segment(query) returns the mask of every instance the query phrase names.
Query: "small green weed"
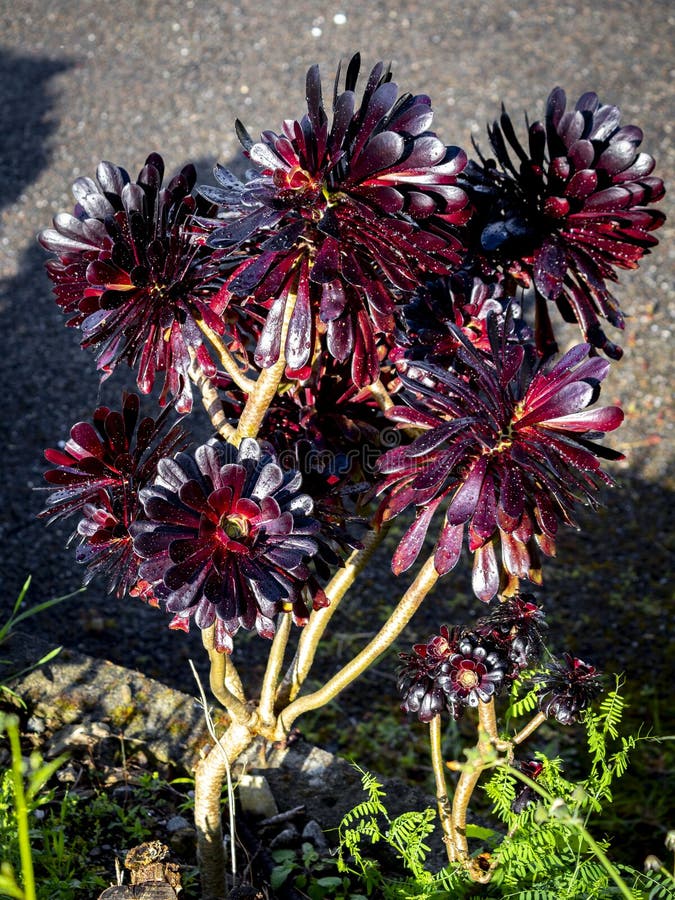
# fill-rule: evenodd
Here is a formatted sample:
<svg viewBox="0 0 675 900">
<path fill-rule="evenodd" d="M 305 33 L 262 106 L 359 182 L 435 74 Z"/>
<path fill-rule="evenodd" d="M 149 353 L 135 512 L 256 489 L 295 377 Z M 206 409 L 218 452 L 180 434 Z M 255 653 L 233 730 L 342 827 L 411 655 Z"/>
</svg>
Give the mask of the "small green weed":
<svg viewBox="0 0 675 900">
<path fill-rule="evenodd" d="M 288 882 L 312 900 L 367 900 L 363 894 L 354 892 L 349 877 L 345 874 L 340 874 L 337 869 L 337 860 L 321 855 L 310 842 L 304 842 L 299 851 L 288 849 L 280 849 L 272 851 L 272 857 L 277 865 L 271 871 L 270 887 L 275 891 Z"/>
</svg>

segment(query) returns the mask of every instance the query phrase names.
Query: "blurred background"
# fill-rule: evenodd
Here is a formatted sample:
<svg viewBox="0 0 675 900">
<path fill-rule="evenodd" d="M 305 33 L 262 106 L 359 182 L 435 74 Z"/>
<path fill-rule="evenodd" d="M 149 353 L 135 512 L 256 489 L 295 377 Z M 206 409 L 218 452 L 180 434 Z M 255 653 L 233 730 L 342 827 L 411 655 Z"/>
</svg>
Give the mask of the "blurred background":
<svg viewBox="0 0 675 900">
<path fill-rule="evenodd" d="M 360 49 L 366 71 L 380 58 L 391 62 L 399 89 L 432 96 L 438 136 L 470 151 L 474 139 L 487 151 L 485 128 L 505 104 L 516 124 L 541 117 L 550 88 L 563 85 L 571 102 L 587 89 L 622 108 L 623 121 L 644 128 L 644 149 L 658 159 L 656 173 L 672 185 L 675 162 L 673 147 L 675 10 L 668 0 L 615 0 L 610 4 L 557 0 L 463 2 L 428 0 L 424 3 L 278 0 L 213 3 L 206 0 L 88 0 L 14 0 L 0 8 L 0 358 L 2 475 L 0 479 L 0 614 L 6 615 L 28 574 L 32 576 L 29 605 L 77 589 L 81 575 L 66 544 L 68 523 L 49 527 L 35 518 L 42 506 L 43 449 L 66 439 L 73 422 L 89 417 L 98 403 L 118 404 L 122 384 L 134 385 L 124 370 L 100 386 L 91 354 L 79 350 L 79 331 L 65 328 L 43 268 L 44 255 L 34 236 L 58 212 L 72 209 L 71 183 L 80 175 L 93 175 L 99 159 L 108 159 L 136 175 L 150 151 L 162 153 L 170 173 L 196 161 L 202 182 L 210 181 L 215 161 L 244 170 L 232 124 L 238 116 L 254 136 L 304 112 L 304 76 L 311 63 L 320 63 L 328 98 L 337 62 Z M 673 624 L 672 565 L 672 410 L 669 406 L 675 278 L 674 217 L 659 232 L 661 243 L 635 273 L 625 273 L 617 293 L 628 318 L 623 357 L 604 384 L 603 402 L 623 405 L 628 422 L 609 442 L 628 456 L 612 470 L 622 489 L 609 493 L 604 511 L 582 516 L 585 531 L 566 534 L 545 573 L 547 587 L 539 596 L 551 614 L 553 647 L 570 650 L 608 670 L 626 672 L 635 718 L 662 732 L 675 729 L 669 702 L 674 677 L 670 639 Z M 165 615 L 130 599 L 117 600 L 95 583 L 86 591 L 31 623 L 44 638 L 137 668 L 184 689 L 193 690 L 186 658 L 200 659 L 200 635 L 168 632 Z M 352 748 L 361 764 L 394 766 L 399 723 L 392 659 L 379 663 L 356 698 L 345 694 L 329 712 L 305 726 L 332 749 Z M 401 590 L 389 573 L 386 547 L 356 598 L 336 618 L 325 669 L 331 670 L 378 628 L 393 593 Z M 480 613 L 463 576 L 445 578 L 405 636 L 405 643 Z M 235 651 L 239 665 L 258 671 L 261 647 L 241 636 Z M 649 758 L 658 793 L 666 762 Z M 654 808 L 652 828 L 670 825 Z"/>
</svg>

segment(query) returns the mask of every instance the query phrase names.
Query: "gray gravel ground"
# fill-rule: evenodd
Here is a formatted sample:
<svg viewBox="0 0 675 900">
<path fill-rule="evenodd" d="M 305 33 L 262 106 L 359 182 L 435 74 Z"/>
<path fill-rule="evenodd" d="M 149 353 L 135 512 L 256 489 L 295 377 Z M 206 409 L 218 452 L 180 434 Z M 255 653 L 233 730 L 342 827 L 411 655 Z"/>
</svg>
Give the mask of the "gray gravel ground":
<svg viewBox="0 0 675 900">
<path fill-rule="evenodd" d="M 136 172 L 150 150 L 162 152 L 170 170 L 197 159 L 206 180 L 216 159 L 229 165 L 238 156 L 233 121 L 239 116 L 253 134 L 303 113 L 304 71 L 318 61 L 329 84 L 338 59 L 360 49 L 368 66 L 380 58 L 391 60 L 401 88 L 431 94 L 436 110 L 435 128 L 446 141 L 469 148 L 472 136 L 485 145 L 485 122 L 497 115 L 502 99 L 518 123 L 524 110 L 540 117 L 548 90 L 561 83 L 572 100 L 589 88 L 623 109 L 624 121 L 639 124 L 646 131 L 645 149 L 658 158 L 657 172 L 673 183 L 673 62 L 675 11 L 668 0 L 615 0 L 611 3 L 498 0 L 468 3 L 429 0 L 425 3 L 282 0 L 213 3 L 205 0 L 119 0 L 115 3 L 81 0 L 6 0 L 0 11 L 0 309 L 2 409 L 2 544 L 0 604 L 8 609 L 27 574 L 33 575 L 33 602 L 77 588 L 80 574 L 63 544 L 69 529 L 38 523 L 43 448 L 64 439 L 74 421 L 87 417 L 98 401 L 116 404 L 123 379 L 116 376 L 100 388 L 91 356 L 78 348 L 78 333 L 65 328 L 42 268 L 43 254 L 33 237 L 58 211 L 71 209 L 70 185 L 78 175 L 91 174 L 102 157 Z M 625 406 L 629 423 L 612 441 L 630 456 L 616 471 L 627 487 L 597 523 L 590 543 L 572 535 L 553 568 L 552 591 L 566 604 L 582 645 L 599 624 L 618 640 L 622 665 L 642 656 L 645 637 L 662 646 L 668 632 L 662 615 L 642 621 L 630 636 L 619 612 L 640 603 L 660 611 L 668 582 L 667 534 L 673 485 L 669 477 L 673 423 L 668 406 L 675 261 L 674 216 L 660 232 L 662 245 L 617 290 L 629 317 L 625 360 L 615 366 L 603 396 Z M 44 637 L 138 667 L 177 685 L 189 685 L 185 656 L 198 654 L 198 635 L 173 634 L 163 627 L 163 615 L 131 600 L 115 601 L 94 585 L 85 596 L 34 622 Z M 562 576 L 565 561 L 583 572 L 570 585 Z M 382 580 L 366 588 L 369 599 L 381 596 Z M 614 606 L 601 605 L 611 589 Z M 585 560 L 593 576 L 586 587 Z"/>
</svg>

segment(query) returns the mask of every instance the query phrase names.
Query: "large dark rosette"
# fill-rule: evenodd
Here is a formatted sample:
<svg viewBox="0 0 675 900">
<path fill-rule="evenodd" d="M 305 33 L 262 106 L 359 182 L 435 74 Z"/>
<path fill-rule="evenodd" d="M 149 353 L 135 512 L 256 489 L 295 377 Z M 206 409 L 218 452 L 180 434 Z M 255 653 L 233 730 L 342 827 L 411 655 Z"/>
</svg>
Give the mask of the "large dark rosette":
<svg viewBox="0 0 675 900">
<path fill-rule="evenodd" d="M 618 427 L 624 416 L 617 406 L 589 409 L 610 366 L 606 360 L 590 356 L 589 344 L 577 345 L 559 360 L 543 363 L 526 347 L 510 344 L 494 317 L 488 324 L 492 348 L 490 354 L 481 353 L 455 328 L 461 346 L 458 355 L 462 374 L 424 362 L 408 364 L 407 373 L 401 375 L 407 407 L 397 406 L 387 414 L 402 425 L 424 430 L 410 445 L 386 452 L 378 464 L 385 477 L 380 491 L 386 493 L 384 518 L 391 518 L 414 505 L 417 517 L 394 552 L 393 571 L 405 571 L 417 558 L 430 523 L 442 502 L 447 501 L 445 522 L 435 549 L 435 565 L 438 572 L 444 574 L 457 564 L 467 524 L 470 550 L 474 553 L 473 585 L 476 596 L 487 601 L 497 593 L 501 579 L 496 550 L 499 543 L 504 574 L 539 582 L 541 578 L 539 551 L 552 556 L 559 521 L 574 525 L 572 511 L 579 500 L 597 506 L 596 492 L 600 482 L 613 483 L 601 469 L 598 457 L 617 459 L 622 455 L 596 443 L 595 438 Z"/>
<path fill-rule="evenodd" d="M 467 159 L 459 148 L 445 146 L 430 129 L 433 113 L 427 95 L 398 94 L 389 71 L 380 62 L 371 70 L 360 104 L 355 95 L 360 63 L 358 54 L 349 62 L 342 90 L 340 70 L 336 77 L 330 126 L 324 106 L 318 66 L 311 67 L 306 80 L 307 113 L 300 121 L 286 120 L 281 134 L 266 130 L 255 143 L 239 122 L 236 127 L 245 152 L 260 172 L 243 185 L 223 167 L 215 169 L 220 188 L 201 187 L 204 196 L 221 206 L 223 219 L 209 239 L 211 246 L 247 256 L 227 282 L 231 303 L 253 303 L 267 311 L 255 354 L 256 363 L 267 368 L 279 358 L 283 319 L 290 299 L 294 304 L 284 349 L 288 367 L 296 371 L 310 363 L 320 333 L 330 354 L 340 361 L 350 360 L 352 380 L 360 387 L 375 380 L 379 371 L 376 334 L 392 332 L 395 295 L 413 291 L 424 273 L 446 274 L 458 266 L 462 247 L 452 229 L 468 219 L 468 198 L 455 182 Z"/>
<path fill-rule="evenodd" d="M 480 702 L 489 703 L 503 687 L 509 668 L 506 647 L 473 632 L 442 626 L 438 635 L 433 635 L 426 644 L 414 645 L 411 654 L 399 654 L 403 665 L 399 668 L 397 681 L 399 691 L 402 695 L 402 710 L 415 713 L 422 722 L 429 722 L 437 715 L 446 712 L 457 719 L 466 707 L 477 707 Z"/>
<path fill-rule="evenodd" d="M 274 456 L 253 439 L 244 439 L 238 449 L 228 443 L 215 441 L 199 447 L 193 456 L 181 452 L 173 459 L 160 460 L 156 482 L 140 494 L 148 520 L 135 528 L 134 549 L 145 560 L 139 572 L 174 616 L 172 627 L 188 629 L 191 616 L 201 630 L 215 624 L 216 648 L 230 653 L 233 636 L 240 627 L 255 628 L 261 636 L 270 637 L 276 632 L 274 619 L 279 612 L 290 612 L 297 624 L 304 624 L 309 613 L 301 594 L 310 574 L 306 563 L 317 551 L 319 525 L 312 515 L 312 499 L 300 492 L 301 476 L 296 472 L 282 470 Z"/>
<path fill-rule="evenodd" d="M 475 223 L 481 247 L 479 269 L 498 269 L 535 288 L 538 305 L 540 346 L 549 348 L 552 336 L 546 301 L 555 301 L 565 321 L 578 322 L 586 341 L 617 359 L 622 351 L 606 337 L 600 323 L 600 317 L 622 329 L 624 321 L 619 305 L 606 283 L 617 281 L 616 269 L 633 269 L 658 241 L 652 233 L 665 221 L 664 213 L 647 207 L 664 196 L 663 180 L 653 176 L 654 158 L 638 149 L 644 135 L 636 125 L 621 125 L 618 107 L 601 103 L 594 92 L 583 93 L 572 109 L 567 109 L 566 93 L 557 86 L 548 97 L 545 120 L 529 125 L 527 149 L 522 146 L 505 111 L 487 134 L 496 159 L 469 163 L 462 179 L 478 210 Z"/>
<path fill-rule="evenodd" d="M 553 718 L 563 725 L 571 725 L 577 721 L 580 713 L 589 706 L 602 690 L 602 677 L 595 667 L 565 652 L 562 660 L 555 660 L 536 679 L 539 708 L 547 718 Z"/>
<path fill-rule="evenodd" d="M 167 429 L 168 406 L 156 420 L 146 416 L 139 421 L 140 400 L 137 395 L 124 392 L 121 412 L 101 406 L 94 411 L 92 424 L 79 422 L 73 426 L 63 449 L 46 449 L 45 458 L 56 467 L 45 472 L 45 479 L 56 491 L 47 498 L 46 508 L 40 515 L 52 521 L 78 513 L 83 515 L 76 528 L 81 540 L 76 552 L 77 561 L 87 566 L 85 584 L 98 574 L 106 575 L 110 589 L 122 595 L 137 585 L 139 560 L 133 549 L 129 526 L 144 515 L 138 492 L 156 477 L 158 460 L 186 446 L 187 438 L 179 423 Z M 152 594 L 146 597 L 154 603 Z"/>
<path fill-rule="evenodd" d="M 164 165 L 160 155 L 150 154 L 135 183 L 124 169 L 104 161 L 98 166 L 96 178 L 79 177 L 72 187 L 77 203 L 73 215 L 61 213 L 54 218 L 54 227 L 43 230 L 38 237 L 41 244 L 57 256 L 45 263 L 59 306 L 69 315 L 68 326 L 82 328 L 82 347 L 96 349 L 98 367 L 107 377 L 121 360 L 137 370 L 137 385 L 143 393 L 151 392 L 157 371 L 166 373 L 162 401 L 170 394 L 177 398 L 176 407 L 181 413 L 191 410 L 192 398 L 188 374 L 191 350 L 207 374 L 215 371 L 195 319 L 202 318 L 217 332 L 223 333 L 223 322 L 210 308 L 221 277 L 213 251 L 205 247 L 200 237 L 186 228 L 197 208 L 197 201 L 191 194 L 197 175 L 191 164 L 162 188 Z"/>
</svg>

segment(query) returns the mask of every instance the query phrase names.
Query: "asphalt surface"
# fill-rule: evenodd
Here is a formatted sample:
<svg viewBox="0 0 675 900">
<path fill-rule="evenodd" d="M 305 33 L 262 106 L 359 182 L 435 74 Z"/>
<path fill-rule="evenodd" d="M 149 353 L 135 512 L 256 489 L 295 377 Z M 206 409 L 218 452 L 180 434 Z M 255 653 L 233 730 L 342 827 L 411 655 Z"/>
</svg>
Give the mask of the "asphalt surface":
<svg viewBox="0 0 675 900">
<path fill-rule="evenodd" d="M 400 89 L 431 94 L 436 112 L 434 127 L 444 140 L 470 149 L 472 136 L 485 145 L 485 123 L 497 115 L 503 100 L 517 123 L 526 109 L 532 118 L 541 117 L 548 90 L 560 83 L 572 101 L 586 90 L 596 90 L 603 101 L 620 104 L 626 121 L 645 130 L 644 148 L 658 159 L 657 173 L 673 184 L 674 62 L 675 8 L 666 0 L 615 0 L 611 3 L 496 0 L 489 2 L 308 2 L 301 0 L 231 3 L 200 0 L 119 0 L 115 3 L 79 0 L 6 0 L 0 6 L 0 254 L 1 514 L 0 611 L 9 609 L 27 575 L 34 577 L 29 600 L 35 603 L 78 587 L 81 574 L 64 544 L 69 525 L 47 527 L 35 517 L 42 505 L 42 449 L 66 438 L 73 422 L 88 417 L 98 402 L 117 403 L 126 371 L 100 386 L 91 355 L 79 350 L 79 333 L 65 327 L 42 267 L 44 255 L 34 236 L 59 211 L 72 209 L 70 186 L 78 175 L 92 175 L 101 157 L 122 165 L 135 175 L 149 151 L 160 151 L 172 171 L 193 160 L 206 181 L 215 161 L 239 164 L 233 122 L 239 116 L 253 135 L 304 112 L 304 75 L 311 63 L 320 62 L 328 97 L 337 61 L 361 49 L 366 68 L 379 59 L 391 60 Z M 577 565 L 587 546 L 623 605 L 645 602 L 662 609 L 668 579 L 666 537 L 672 503 L 672 417 L 667 406 L 675 292 L 674 215 L 660 231 L 661 244 L 636 273 L 627 273 L 618 292 L 629 318 L 625 358 L 614 366 L 603 399 L 623 404 L 629 421 L 612 442 L 630 455 L 615 471 L 628 489 L 603 518 L 590 545 L 570 543 L 568 562 Z M 163 615 L 131 600 L 114 600 L 95 584 L 81 597 L 33 621 L 40 634 L 185 685 L 185 656 L 199 654 L 199 636 L 168 633 Z M 599 619 L 620 640 L 626 640 L 621 621 L 605 611 Z M 668 631 L 651 620 L 639 626 L 640 635 L 666 639 Z M 637 654 L 639 641 L 629 641 L 629 653 Z"/>
</svg>

